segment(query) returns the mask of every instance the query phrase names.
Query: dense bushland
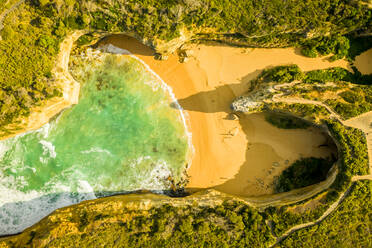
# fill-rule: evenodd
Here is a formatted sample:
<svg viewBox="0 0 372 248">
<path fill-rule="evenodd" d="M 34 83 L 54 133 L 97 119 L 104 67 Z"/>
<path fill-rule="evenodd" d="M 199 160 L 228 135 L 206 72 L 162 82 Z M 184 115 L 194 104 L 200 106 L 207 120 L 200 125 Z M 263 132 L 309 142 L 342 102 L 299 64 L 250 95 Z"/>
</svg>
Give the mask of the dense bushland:
<svg viewBox="0 0 372 248">
<path fill-rule="evenodd" d="M 351 36 L 331 35 L 333 36 L 318 37 L 313 39 L 307 40 L 302 43 L 302 54 L 308 57 L 313 57 L 329 55 L 331 54 L 330 60 L 333 61 L 339 59 L 346 58 L 351 61 L 355 59 L 355 57 L 359 55 L 363 52 L 371 48 L 372 48 L 372 37 L 368 36 L 364 36 L 358 37 Z"/>
<path fill-rule="evenodd" d="M 315 196 L 311 199 L 291 205 L 278 207 L 272 207 L 265 210 L 266 216 L 272 223 L 273 232 L 278 236 L 282 235 L 287 230 L 293 226 L 299 224 L 314 221 L 321 216 L 324 212 L 338 197 L 344 191 L 351 186 L 351 179 L 353 175 L 362 175 L 367 174 L 369 169 L 368 150 L 366 143 L 366 139 L 362 131 L 352 128 L 346 127 L 336 121 L 328 120 L 326 123 L 331 133 L 334 137 L 339 146 L 339 150 L 340 162 L 338 166 L 339 171 L 335 181 L 330 188 L 325 191 L 323 196 Z M 310 203 L 313 199 L 314 201 L 314 203 L 312 207 L 305 207 L 303 211 L 296 212 L 292 210 L 294 208 L 304 206 Z M 291 187 L 294 180 L 295 182 L 297 178 L 288 178 L 288 174 L 282 177 L 288 179 L 288 181 L 284 180 L 284 183 L 288 183 Z M 318 201 L 314 199 L 321 197 Z M 310 167 L 306 169 L 313 170 Z"/>
<path fill-rule="evenodd" d="M 287 168 L 282 173 L 277 180 L 275 187 L 276 192 L 286 192 L 291 190 L 308 186 L 325 180 L 328 173 L 330 169 L 335 161 L 331 159 L 318 158 L 312 157 L 307 158 L 303 158 L 296 161 Z"/>
<path fill-rule="evenodd" d="M 330 82 L 344 81 L 349 82 L 354 84 L 367 85 L 371 85 L 372 83 L 372 75 L 363 75 L 355 68 L 353 68 L 355 72 L 351 72 L 343 68 L 338 67 L 334 67 L 334 68 L 315 70 L 307 72 L 305 78 L 304 77 L 304 82 L 309 83 L 319 82 L 323 83 Z"/>
<path fill-rule="evenodd" d="M 295 45 L 303 42 L 311 37 L 321 37 L 324 33 L 343 34 L 367 29 L 371 23 L 371 10 L 360 5 L 358 1 L 299 0 L 283 1 L 279 0 L 249 1 L 208 0 L 196 1 L 191 0 L 175 1 L 162 0 L 120 1 L 97 0 L 93 1 L 79 0 L 60 1 L 56 0 L 27 0 L 9 14 L 4 21 L 4 28 L 0 33 L 3 40 L 0 43 L 0 128 L 13 122 L 20 116 L 28 115 L 31 108 L 39 104 L 46 99 L 60 94 L 51 73 L 60 42 L 70 30 L 80 29 L 130 33 L 147 43 L 157 48 L 163 43 L 182 35 L 194 41 L 216 40 L 239 45 L 262 47 L 273 47 Z M 9 1 L 7 6 L 16 1 Z M 167 50 L 163 45 L 163 53 Z"/>
<path fill-rule="evenodd" d="M 334 212 L 320 223 L 316 225 L 298 231 L 292 234 L 280 243 L 278 247 L 325 247 L 338 247 L 342 248 L 355 247 L 372 247 L 372 235 L 371 231 L 372 225 L 371 217 L 372 211 L 372 181 L 361 181 L 355 183 L 352 187 L 350 192 Z"/>
<path fill-rule="evenodd" d="M 271 82 L 278 83 L 289 83 L 297 81 L 295 85 L 289 86 L 283 85 L 285 89 L 281 89 L 285 96 L 291 96 L 296 98 L 300 97 L 309 100 L 313 100 L 323 102 L 329 106 L 343 118 L 346 119 L 357 116 L 361 114 L 372 110 L 372 90 L 370 86 L 372 83 L 372 75 L 362 75 L 356 68 L 351 72 L 343 68 L 337 67 L 325 69 L 302 72 L 300 68 L 296 65 L 289 65 L 285 66 L 279 66 L 264 70 L 252 84 L 256 87 L 263 83 L 267 83 Z M 323 107 L 319 106 L 297 103 L 291 104 L 275 103 L 268 104 L 267 109 L 278 109 L 282 105 L 286 105 L 286 108 L 291 112 L 302 117 L 307 116 L 314 120 L 316 115 L 323 117 L 327 116 L 327 112 Z M 277 125 L 285 122 L 279 119 Z"/>
<path fill-rule="evenodd" d="M 260 75 L 258 79 L 258 80 L 266 82 L 269 82 L 274 81 L 272 82 L 288 83 L 292 82 L 296 80 L 301 80 L 304 78 L 304 74 L 298 66 L 299 65 L 287 65 L 285 66 L 278 66 L 268 69 L 264 70 Z"/>
<path fill-rule="evenodd" d="M 349 90 L 343 91 L 339 94 L 344 101 L 330 99 L 325 102 L 330 106 L 345 119 L 351 118 L 370 111 L 372 110 L 372 90 L 370 86 L 366 86 L 364 87 L 354 87 Z"/>
<path fill-rule="evenodd" d="M 284 129 L 305 129 L 311 126 L 310 125 L 310 124 L 301 119 L 300 118 L 287 115 L 283 115 L 278 113 L 265 113 L 265 120 L 271 124 L 279 128 Z"/>
<path fill-rule="evenodd" d="M 326 124 L 331 133 L 336 140 L 339 146 L 339 152 L 338 156 L 342 159 L 339 168 L 339 172 L 337 176 L 336 181 L 332 187 L 338 190 L 343 190 L 350 185 L 351 177 L 354 175 L 364 175 L 369 173 L 369 168 L 368 151 L 366 138 L 364 134 L 361 130 L 349 127 L 346 127 L 340 123 L 332 120 L 327 120 Z"/>
<path fill-rule="evenodd" d="M 206 247 L 266 247 L 274 241 L 269 229 L 261 213 L 242 202 L 228 200 L 214 206 L 185 205 L 177 207 L 165 204 L 147 211 L 139 209 L 118 209 L 112 212 L 92 209 L 88 206 L 78 209 L 70 214 L 69 220 L 59 219 L 60 223 L 59 230 L 63 229 L 63 221 L 70 226 L 78 226 L 79 232 L 71 232 L 53 238 L 47 243 L 47 247 L 157 247 L 161 248 Z M 8 245 L 31 245 L 38 245 L 40 241 L 49 237 L 39 230 L 35 230 L 30 232 L 31 239 L 19 240 L 18 244 L 9 240 Z"/>
<path fill-rule="evenodd" d="M 309 121 L 312 121 L 318 124 L 320 124 L 321 119 L 330 117 L 329 116 L 329 112 L 322 106 L 309 104 L 297 103 L 293 103 L 289 104 L 282 102 L 273 102 L 265 105 L 264 110 L 267 111 L 276 111 L 283 112 L 291 114 L 296 115 Z"/>
</svg>

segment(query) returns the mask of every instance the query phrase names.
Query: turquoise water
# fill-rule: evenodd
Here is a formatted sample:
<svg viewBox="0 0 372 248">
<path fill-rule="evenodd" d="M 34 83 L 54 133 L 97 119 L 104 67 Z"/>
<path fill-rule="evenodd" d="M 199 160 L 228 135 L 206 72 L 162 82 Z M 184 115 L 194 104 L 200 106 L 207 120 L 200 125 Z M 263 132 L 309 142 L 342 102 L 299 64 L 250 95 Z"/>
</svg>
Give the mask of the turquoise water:
<svg viewBox="0 0 372 248">
<path fill-rule="evenodd" d="M 140 189 L 161 190 L 170 188 L 170 179 L 179 182 L 187 165 L 189 150 L 188 138 L 181 112 L 169 106 L 173 100 L 163 84 L 137 60 L 129 56 L 105 54 L 93 55 L 73 58 L 72 74 L 81 84 L 79 104 L 69 108 L 48 124 L 36 131 L 0 142 L 0 191 L 0 234 L 14 233 L 33 223 L 56 208 L 99 196 L 109 195 L 115 192 L 135 191 Z M 14 210 L 15 205 L 20 211 Z"/>
</svg>

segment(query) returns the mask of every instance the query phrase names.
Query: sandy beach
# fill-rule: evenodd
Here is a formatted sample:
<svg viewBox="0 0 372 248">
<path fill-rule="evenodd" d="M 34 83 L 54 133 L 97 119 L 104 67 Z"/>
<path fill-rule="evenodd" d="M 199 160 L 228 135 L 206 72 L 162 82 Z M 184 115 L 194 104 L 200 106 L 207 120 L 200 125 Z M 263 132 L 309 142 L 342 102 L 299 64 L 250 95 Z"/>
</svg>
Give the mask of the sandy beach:
<svg viewBox="0 0 372 248">
<path fill-rule="evenodd" d="M 372 49 L 370 49 L 355 57 L 355 59 L 354 64 L 359 71 L 363 74 L 372 74 Z"/>
<path fill-rule="evenodd" d="M 249 89 L 249 81 L 255 78 L 263 69 L 274 66 L 289 64 L 298 64 L 302 70 L 309 70 L 340 66 L 349 69 L 347 61 L 341 60 L 331 63 L 325 58 L 307 58 L 301 55 L 298 49 L 291 48 L 277 49 L 253 49 L 206 45 L 190 46 L 190 59 L 184 63 L 180 63 L 178 56 L 172 55 L 165 61 L 154 60 L 152 50 L 134 39 L 123 35 L 114 35 L 104 39 L 100 44 L 110 44 L 130 51 L 150 66 L 167 84 L 171 86 L 180 104 L 188 115 L 195 153 L 192 164 L 188 170 L 189 180 L 188 188 L 207 188 L 214 187 L 227 193 L 249 196 L 272 193 L 272 182 L 288 165 L 299 158 L 311 156 L 326 157 L 331 153 L 330 148 L 318 147 L 326 142 L 326 137 L 317 129 L 299 130 L 284 130 L 274 127 L 265 121 L 263 114 L 242 115 L 236 120 L 229 120 L 230 105 L 234 98 L 243 94 Z"/>
</svg>

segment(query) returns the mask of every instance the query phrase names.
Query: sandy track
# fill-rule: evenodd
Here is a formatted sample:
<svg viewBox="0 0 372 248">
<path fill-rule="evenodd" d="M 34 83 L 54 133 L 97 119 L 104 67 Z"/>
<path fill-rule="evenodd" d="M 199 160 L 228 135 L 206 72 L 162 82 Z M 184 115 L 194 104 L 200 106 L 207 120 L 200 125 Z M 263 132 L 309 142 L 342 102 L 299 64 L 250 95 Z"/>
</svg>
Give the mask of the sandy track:
<svg viewBox="0 0 372 248">
<path fill-rule="evenodd" d="M 277 95 L 273 96 L 273 101 L 277 102 L 309 104 L 318 105 L 326 108 L 333 118 L 335 118 L 339 121 L 344 125 L 362 130 L 366 136 L 368 152 L 369 162 L 369 174 L 365 175 L 357 176 L 353 176 L 352 179 L 353 182 L 361 180 L 372 180 L 372 111 L 363 114 L 345 121 L 335 112 L 328 106 L 321 102 L 304 99 L 292 98 L 281 98 L 282 93 L 278 93 Z M 342 192 L 340 196 L 322 215 L 322 216 L 315 221 L 296 225 L 286 231 L 284 234 L 277 238 L 276 242 L 271 247 L 275 246 L 291 234 L 301 229 L 316 225 L 322 221 L 334 211 L 336 210 L 339 205 L 347 195 L 350 191 L 352 186 L 350 186 L 346 191 Z M 281 85 L 277 85 L 276 89 L 280 89 Z M 326 187 L 324 189 L 328 188 L 330 184 Z M 284 84 L 283 84 L 283 86 L 289 86 Z"/>
<path fill-rule="evenodd" d="M 21 0 L 19 1 L 14 4 L 9 8 L 4 11 L 4 12 L 0 14 L 0 32 L 4 27 L 3 22 L 5 18 L 8 14 L 14 10 L 23 3 L 25 2 L 25 0 Z M 0 34 L 0 40 L 2 39 Z M 9 2 L 5 3 L 5 6 L 7 3 Z"/>
</svg>

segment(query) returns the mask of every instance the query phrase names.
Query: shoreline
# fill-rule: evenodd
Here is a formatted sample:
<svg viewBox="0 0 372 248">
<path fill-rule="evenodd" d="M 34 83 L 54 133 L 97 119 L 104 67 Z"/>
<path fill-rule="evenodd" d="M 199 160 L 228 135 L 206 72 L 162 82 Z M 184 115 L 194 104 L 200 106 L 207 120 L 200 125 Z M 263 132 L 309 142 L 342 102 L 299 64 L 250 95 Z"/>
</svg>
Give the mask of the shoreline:
<svg viewBox="0 0 372 248">
<path fill-rule="evenodd" d="M 265 170 L 269 170 L 274 162 L 289 160 L 288 164 L 303 156 L 313 155 L 314 149 L 323 142 L 322 136 L 313 131 L 306 133 L 300 130 L 294 131 L 292 138 L 287 139 L 287 147 L 281 148 L 281 142 L 276 142 L 286 136 L 281 137 L 275 127 L 269 127 L 267 123 L 264 128 L 258 127 L 263 123 L 261 117 L 255 117 L 253 121 L 245 118 L 241 120 L 229 120 L 230 106 L 232 100 L 246 92 L 249 88 L 249 81 L 253 79 L 264 69 L 268 67 L 292 63 L 298 64 L 302 70 L 319 69 L 338 66 L 351 69 L 346 61 L 342 60 L 331 63 L 324 58 L 307 58 L 299 54 L 298 49 L 289 48 L 267 49 L 252 49 L 221 46 L 193 45 L 189 47 L 190 55 L 187 62 L 181 63 L 177 55 L 172 55 L 165 61 L 154 60 L 154 51 L 133 38 L 123 35 L 111 35 L 104 38 L 99 42 L 98 46 L 109 44 L 127 50 L 143 61 L 171 87 L 182 108 L 187 112 L 190 119 L 190 126 L 195 153 L 193 161 L 187 172 L 189 179 L 187 187 L 191 189 L 214 188 L 238 177 L 240 169 L 244 167 L 259 170 L 257 157 L 267 158 Z M 253 188 L 246 193 L 250 196 L 273 193 L 268 189 L 257 189 Z M 234 184 L 246 189 L 247 183 L 238 178 Z M 251 153 L 253 157 L 249 157 L 248 149 L 252 144 L 257 153 Z M 267 134 L 268 133 L 278 136 L 273 141 Z M 317 151 L 316 154 L 324 154 L 324 151 Z M 299 142 L 310 138 L 310 142 Z M 267 128 L 273 131 L 267 132 Z M 303 139 L 298 137 L 308 137 Z"/>
<path fill-rule="evenodd" d="M 188 170 L 192 162 L 193 157 L 195 153 L 194 147 L 192 143 L 192 132 L 188 129 L 190 128 L 189 121 L 189 117 L 187 112 L 185 112 L 178 102 L 172 88 L 167 84 L 165 82 L 156 72 L 151 69 L 149 65 L 138 57 L 129 51 L 125 49 L 119 48 L 110 44 L 106 44 L 96 48 L 102 52 L 105 52 L 114 54 L 125 55 L 129 56 L 133 58 L 142 64 L 150 74 L 154 76 L 161 84 L 162 90 L 166 91 L 170 98 L 172 102 L 172 104 L 176 104 L 176 109 L 179 111 L 182 122 L 184 126 L 187 138 L 188 144 L 188 149 L 186 157 L 187 157 L 186 162 L 187 162 L 186 166 L 186 171 Z M 182 175 L 181 181 L 185 180 L 186 175 Z"/>
<path fill-rule="evenodd" d="M 58 85 L 61 85 L 63 96 L 61 97 L 55 97 L 47 100 L 41 103 L 41 106 L 37 106 L 30 110 L 31 114 L 27 117 L 21 118 L 21 124 L 10 124 L 4 127 L 6 130 L 15 129 L 11 134 L 1 134 L 0 140 L 4 140 L 19 135 L 38 129 L 49 122 L 51 118 L 55 117 L 57 115 L 63 110 L 73 105 L 78 103 L 80 84 L 75 81 L 68 71 L 68 67 L 70 55 L 74 42 L 85 32 L 81 31 L 76 31 L 66 37 L 60 45 L 60 51 L 57 57 L 55 66 L 52 71 L 56 81 L 54 82 Z"/>
</svg>

